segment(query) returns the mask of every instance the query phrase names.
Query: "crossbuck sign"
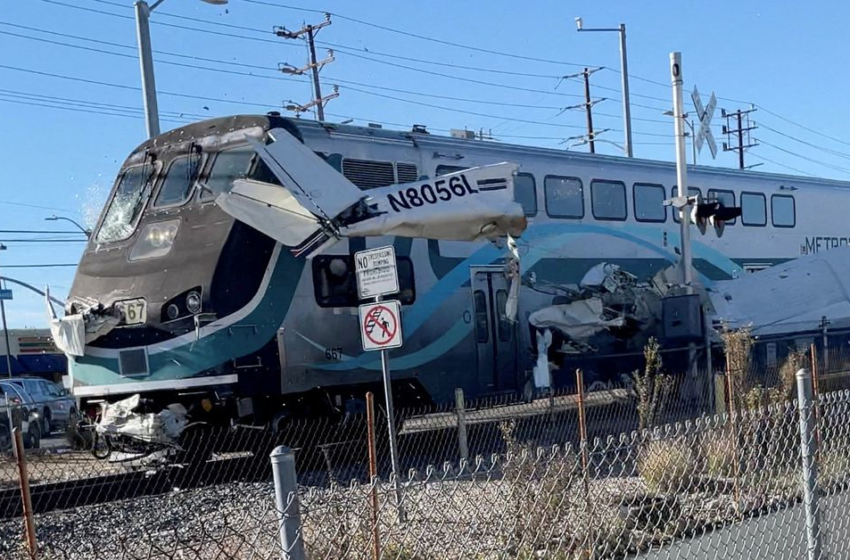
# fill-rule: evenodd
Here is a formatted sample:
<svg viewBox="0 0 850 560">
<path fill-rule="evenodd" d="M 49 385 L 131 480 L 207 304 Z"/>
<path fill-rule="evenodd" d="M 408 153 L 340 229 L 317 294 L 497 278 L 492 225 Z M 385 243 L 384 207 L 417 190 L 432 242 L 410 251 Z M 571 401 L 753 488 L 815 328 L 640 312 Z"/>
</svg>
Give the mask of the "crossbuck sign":
<svg viewBox="0 0 850 560">
<path fill-rule="evenodd" d="M 707 143 L 713 159 L 716 158 L 717 150 L 717 146 L 710 128 L 711 120 L 716 107 L 716 100 L 714 92 L 712 92 L 707 106 L 704 108 L 698 91 L 695 85 L 692 94 L 692 99 L 700 125 L 699 129 L 694 140 L 698 152 L 700 152 L 704 142 Z"/>
</svg>

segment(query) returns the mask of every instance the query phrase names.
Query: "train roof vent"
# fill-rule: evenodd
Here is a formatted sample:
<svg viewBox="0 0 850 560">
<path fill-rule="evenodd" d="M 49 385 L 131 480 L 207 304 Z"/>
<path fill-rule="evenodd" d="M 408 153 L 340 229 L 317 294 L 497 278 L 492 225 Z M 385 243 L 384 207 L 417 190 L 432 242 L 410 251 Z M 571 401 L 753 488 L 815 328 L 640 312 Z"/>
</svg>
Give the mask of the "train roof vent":
<svg viewBox="0 0 850 560">
<path fill-rule="evenodd" d="M 349 159 L 343 159 L 342 166 L 343 175 L 353 183 L 363 189 L 368 189 L 392 185 L 395 183 L 395 175 L 393 163 L 367 160 Z"/>
<path fill-rule="evenodd" d="M 143 348 L 138 349 L 124 350 L 119 352 L 119 362 L 120 372 L 122 376 L 140 376 L 149 374 L 147 351 Z"/>
<path fill-rule="evenodd" d="M 397 167 L 398 183 L 406 183 L 418 181 L 418 172 L 416 164 L 398 162 Z"/>
</svg>

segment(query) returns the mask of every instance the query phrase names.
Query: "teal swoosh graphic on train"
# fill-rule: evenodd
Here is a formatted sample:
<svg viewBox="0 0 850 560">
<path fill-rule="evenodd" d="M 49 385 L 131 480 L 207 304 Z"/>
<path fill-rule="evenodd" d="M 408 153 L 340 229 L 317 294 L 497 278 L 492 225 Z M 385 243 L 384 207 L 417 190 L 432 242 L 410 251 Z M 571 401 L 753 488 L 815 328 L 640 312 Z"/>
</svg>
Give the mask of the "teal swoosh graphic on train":
<svg viewBox="0 0 850 560">
<path fill-rule="evenodd" d="M 132 379 L 121 376 L 116 350 L 92 349 L 99 352 L 73 359 L 69 365 L 75 378 L 87 384 L 99 385 L 187 378 L 195 376 L 200 372 L 208 371 L 236 356 L 243 356 L 260 349 L 273 337 L 288 312 L 305 260 L 293 257 L 289 251 L 277 245 L 267 270 L 263 288 L 248 305 L 238 312 L 243 316 L 236 320 L 230 315 L 205 328 L 217 330 L 196 340 L 194 333 L 151 346 L 155 348 L 162 347 L 148 354 L 150 375 Z"/>
<path fill-rule="evenodd" d="M 672 263 L 678 258 L 674 253 L 649 240 L 649 236 L 656 237 L 662 232 L 641 227 L 631 226 L 616 229 L 592 224 L 547 224 L 529 228 L 522 238 L 522 245 L 528 247 L 528 253 L 520 258 L 523 271 L 530 271 L 542 259 L 551 254 L 553 249 L 561 247 L 588 234 L 601 234 L 631 242 L 654 253 Z M 463 261 L 442 278 L 432 289 L 412 306 L 403 310 L 403 326 L 406 337 L 411 337 L 432 315 L 438 311 L 444 302 L 469 280 L 469 267 L 490 264 L 504 256 L 504 252 L 488 244 Z M 394 366 L 400 368 L 413 368 L 429 362 L 444 354 L 460 342 L 471 331 L 472 326 L 460 319 L 442 335 L 420 350 L 393 358 Z M 358 356 L 343 356 L 342 361 L 335 363 L 313 363 L 310 367 L 330 371 L 344 371 L 356 369 L 380 370 L 380 359 L 378 354 L 365 353 Z M 718 251 L 698 241 L 692 241 L 694 258 L 704 260 L 730 277 L 737 276 L 741 271 L 740 266 Z M 679 233 L 668 233 L 668 245 L 678 247 L 680 238 Z M 306 341 L 318 349 L 326 347 L 298 333 Z M 700 272 L 702 284 L 710 286 L 713 282 Z"/>
</svg>

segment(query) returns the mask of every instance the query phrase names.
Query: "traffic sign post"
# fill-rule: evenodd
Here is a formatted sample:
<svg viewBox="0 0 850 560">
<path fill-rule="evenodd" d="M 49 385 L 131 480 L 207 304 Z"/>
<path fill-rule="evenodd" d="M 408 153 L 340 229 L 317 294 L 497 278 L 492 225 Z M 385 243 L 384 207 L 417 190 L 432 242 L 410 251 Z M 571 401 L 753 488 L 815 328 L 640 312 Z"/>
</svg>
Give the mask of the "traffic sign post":
<svg viewBox="0 0 850 560">
<path fill-rule="evenodd" d="M 390 370 L 387 350 L 400 347 L 403 345 L 400 302 L 396 300 L 383 301 L 381 296 L 398 292 L 399 289 L 394 247 L 388 246 L 355 253 L 355 265 L 357 276 L 358 291 L 361 299 L 374 298 L 374 303 L 360 305 L 358 315 L 363 351 L 380 351 L 388 426 L 391 460 L 397 509 L 399 520 L 403 522 L 405 518 L 402 501 L 400 472 Z"/>
</svg>

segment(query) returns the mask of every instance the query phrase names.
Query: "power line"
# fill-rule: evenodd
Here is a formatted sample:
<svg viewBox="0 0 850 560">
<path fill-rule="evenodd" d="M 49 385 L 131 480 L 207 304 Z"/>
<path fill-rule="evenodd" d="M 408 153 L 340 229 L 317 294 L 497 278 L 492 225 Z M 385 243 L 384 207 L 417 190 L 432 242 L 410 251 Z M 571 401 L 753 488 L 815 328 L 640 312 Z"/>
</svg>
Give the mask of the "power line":
<svg viewBox="0 0 850 560">
<path fill-rule="evenodd" d="M 337 80 L 331 79 L 337 83 L 352 85 L 448 100 L 522 108 L 559 110 L 563 107 L 547 106 L 539 106 L 453 97 L 379 86 L 341 79 Z M 437 73 L 405 66 L 403 68 L 463 81 L 470 81 L 484 85 L 514 89 L 538 93 L 580 98 L 580 95 L 555 92 L 549 92 L 474 80 L 457 76 Z M 75 48 L 128 58 L 137 59 L 137 56 L 77 45 L 73 45 L 4 31 L 0 31 L 0 34 L 6 34 L 26 39 L 48 43 L 63 47 Z M 258 76 L 254 74 L 200 66 L 189 65 L 168 61 L 160 61 L 162 63 L 202 70 L 262 78 L 307 83 L 296 79 L 267 76 Z M 11 25 L 34 31 L 85 41 L 91 41 L 116 47 L 133 49 L 135 47 L 110 42 L 93 40 L 88 38 L 62 33 L 1 22 L 0 25 Z M 277 71 L 271 68 L 193 56 L 161 51 L 154 51 L 162 54 L 209 62 L 257 68 L 268 71 Z M 647 122 L 667 122 L 662 120 L 637 117 L 633 120 L 639 120 Z M 633 104 L 634 106 L 656 110 L 657 108 L 639 104 Z M 599 113 L 600 116 L 620 118 L 618 115 Z M 374 60 L 380 64 L 386 61 Z M 395 66 L 402 66 L 391 63 L 386 63 Z M 215 100 L 210 98 L 204 98 L 208 100 Z"/>
<path fill-rule="evenodd" d="M 125 118 L 141 119 L 143 116 L 139 114 L 121 113 L 88 109 L 77 107 L 68 107 L 60 105 L 54 105 L 43 103 L 39 103 L 32 101 L 25 101 L 13 99 L 8 99 L 0 98 L 0 102 L 36 107 L 48 108 L 72 112 L 92 114 L 108 116 L 115 116 Z M 174 118 L 162 118 L 163 121 L 179 124 L 186 124 L 191 121 L 187 119 L 183 120 L 178 120 Z"/>
<path fill-rule="evenodd" d="M 771 159 L 767 158 L 760 154 L 751 153 L 750 156 L 778 166 L 807 176 L 814 176 L 813 174 L 799 169 L 794 167 L 789 166 Z"/>
<path fill-rule="evenodd" d="M 274 44 L 279 45 L 279 43 L 271 39 L 266 39 L 217 31 L 202 29 L 195 27 L 186 26 L 158 21 L 152 21 L 156 25 L 209 34 L 227 37 Z M 134 16 L 126 16 L 101 10 L 68 4 L 54 0 L 39 0 L 47 3 L 84 11 L 105 15 L 122 19 L 134 20 Z"/>
<path fill-rule="evenodd" d="M 348 90 L 364 94 L 427 107 L 453 112 L 488 118 L 492 118 L 545 126 L 549 126 L 561 128 L 568 128 L 583 129 L 584 127 L 577 125 L 572 125 L 560 123 L 544 122 L 518 118 L 511 118 L 502 116 L 450 108 L 423 102 L 411 100 L 363 90 L 357 88 L 347 87 Z M 668 135 L 649 133 L 636 133 L 635 134 L 650 136 L 667 137 Z M 610 129 L 616 132 L 617 129 Z"/>
<path fill-rule="evenodd" d="M 142 114 L 143 110 L 139 107 L 123 105 L 119 105 L 64 97 L 50 96 L 41 94 L 4 89 L 0 88 L 0 95 L 5 95 L 10 97 L 34 101 L 49 102 L 54 102 L 59 101 L 89 108 L 133 112 Z M 161 113 L 166 116 L 172 116 L 176 118 L 195 117 L 205 119 L 210 115 L 186 112 L 166 111 Z"/>
<path fill-rule="evenodd" d="M 58 234 L 79 235 L 84 233 L 80 231 L 57 231 L 35 230 L 0 230 L 0 234 Z"/>
<path fill-rule="evenodd" d="M 46 210 L 51 210 L 59 212 L 68 213 L 82 214 L 82 212 L 78 210 L 72 210 L 61 208 L 49 206 L 37 205 L 27 203 L 23 203 L 5 200 L 0 200 L 0 204 L 4 204 L 9 205 L 23 207 Z"/>
<path fill-rule="evenodd" d="M 588 65 L 571 62 L 539 58 L 492 50 L 474 46 L 462 44 L 417 34 L 388 27 L 347 16 L 334 12 L 329 12 L 335 17 L 355 23 L 414 38 L 463 49 L 495 55 L 524 60 L 541 62 L 560 65 L 583 67 Z M 245 2 L 273 7 L 303 11 L 325 13 L 321 11 L 277 4 L 260 0 L 244 0 Z"/>
<path fill-rule="evenodd" d="M 767 130 L 794 141 L 839 157 L 846 159 L 850 159 L 850 155 L 830 149 L 824 146 L 818 145 L 795 137 L 789 134 L 784 133 L 762 123 L 759 123 L 759 127 Z"/>
<path fill-rule="evenodd" d="M 850 173 L 850 169 L 841 167 L 836 165 L 820 161 L 794 152 L 767 142 L 758 137 L 757 141 L 764 145 L 769 146 L 782 152 L 793 156 L 822 166 L 828 168 L 846 173 Z"/>
<path fill-rule="evenodd" d="M 760 105 L 756 105 L 759 109 L 788 123 L 827 139 L 849 146 L 850 146 L 850 142 L 845 141 L 828 135 L 789 119 L 769 110 Z"/>
<path fill-rule="evenodd" d="M 77 264 L 67 263 L 47 263 L 43 264 L 5 264 L 1 267 L 5 269 L 12 268 L 42 268 L 65 267 L 77 267 Z"/>
<path fill-rule="evenodd" d="M 0 68 L 47 77 L 120 89 L 135 91 L 141 91 L 141 87 L 113 83 L 66 75 L 0 64 Z M 238 101 L 226 99 L 159 90 L 157 95 L 165 95 L 204 101 L 210 101 L 241 105 L 247 105 L 263 107 L 276 107 L 277 103 L 265 103 L 242 101 Z"/>
<path fill-rule="evenodd" d="M 159 63 L 185 68 L 256 78 L 261 79 L 280 81 L 287 81 L 301 83 L 305 83 L 304 81 L 293 78 L 286 78 L 278 76 L 267 76 L 259 75 L 254 73 L 223 69 L 206 67 L 166 60 L 160 60 Z M 73 48 L 82 50 L 137 60 L 138 56 L 134 54 L 128 54 L 115 52 L 97 48 L 63 43 L 47 39 L 29 36 L 6 31 L 0 31 L 0 34 L 51 44 L 63 47 Z M 208 61 L 227 64 L 226 62 L 212 59 L 205 59 Z M 198 60 L 205 60 L 198 57 L 188 57 Z M 263 69 L 269 71 L 275 71 L 270 68 Z"/>
<path fill-rule="evenodd" d="M 135 51 L 137 47 L 133 45 L 118 43 L 96 39 L 44 29 L 5 22 L 0 21 L 0 25 L 8 26 L 35 32 L 83 41 Z M 266 66 L 254 65 L 245 63 L 214 59 L 166 51 L 154 50 L 153 52 L 157 54 L 176 57 L 193 60 L 197 60 L 239 67 L 263 70 L 277 72 L 276 68 Z M 44 40 L 39 38 L 22 35 L 16 35 L 20 37 L 37 40 Z M 96 51 L 108 54 L 119 54 L 108 51 Z M 62 43 L 53 43 L 62 46 L 75 46 Z M 132 58 L 139 58 L 136 55 Z M 11 34 L 6 31 L 5 34 Z"/>
<path fill-rule="evenodd" d="M 0 243 L 52 243 L 86 243 L 89 241 L 85 239 L 0 239 Z"/>
</svg>

